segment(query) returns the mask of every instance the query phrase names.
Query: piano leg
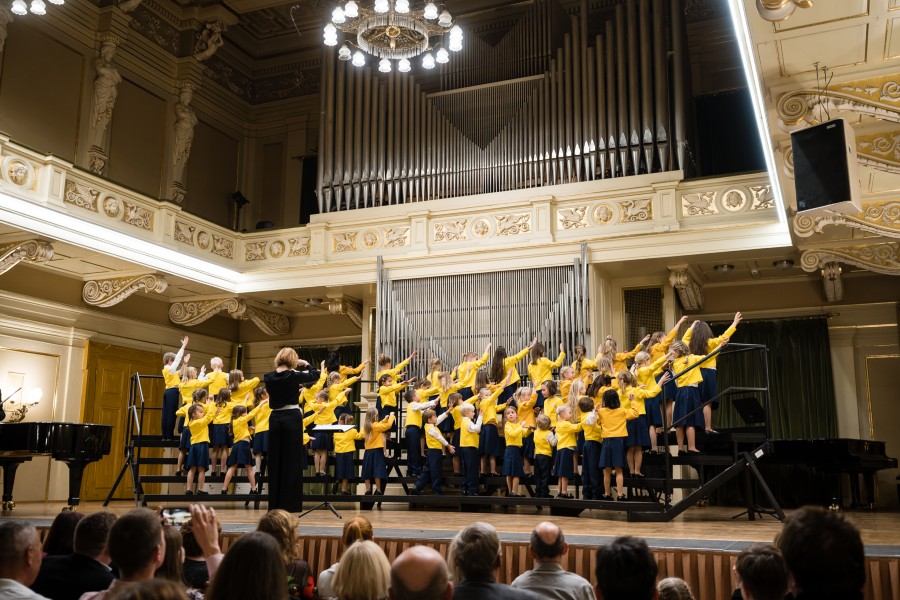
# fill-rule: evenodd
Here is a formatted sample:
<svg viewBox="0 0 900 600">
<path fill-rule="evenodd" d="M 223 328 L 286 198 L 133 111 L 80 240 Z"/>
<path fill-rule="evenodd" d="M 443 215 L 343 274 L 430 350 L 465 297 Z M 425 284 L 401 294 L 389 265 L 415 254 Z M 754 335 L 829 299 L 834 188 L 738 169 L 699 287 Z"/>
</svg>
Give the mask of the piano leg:
<svg viewBox="0 0 900 600">
<path fill-rule="evenodd" d="M 62 459 L 67 465 L 69 469 L 69 488 L 68 507 L 71 508 L 79 505 L 80 501 L 80 492 L 82 483 L 84 468 L 95 460 L 89 460 L 81 458 L 71 458 L 69 459 Z"/>
<path fill-rule="evenodd" d="M 851 508 L 855 509 L 858 508 L 864 508 L 861 502 L 860 487 L 860 481 L 859 483 L 860 474 L 855 472 L 848 472 L 851 496 Z"/>
<path fill-rule="evenodd" d="M 2 511 L 14 511 L 15 505 L 13 498 L 13 492 L 17 469 L 25 460 L 11 461 L 13 460 L 1 460 L 0 465 L 3 469 L 3 484 L 2 507 Z"/>
<path fill-rule="evenodd" d="M 868 510 L 875 510 L 876 506 L 875 497 L 875 472 L 871 471 L 864 471 L 862 476 L 866 492 L 867 505 L 864 507 Z"/>
</svg>

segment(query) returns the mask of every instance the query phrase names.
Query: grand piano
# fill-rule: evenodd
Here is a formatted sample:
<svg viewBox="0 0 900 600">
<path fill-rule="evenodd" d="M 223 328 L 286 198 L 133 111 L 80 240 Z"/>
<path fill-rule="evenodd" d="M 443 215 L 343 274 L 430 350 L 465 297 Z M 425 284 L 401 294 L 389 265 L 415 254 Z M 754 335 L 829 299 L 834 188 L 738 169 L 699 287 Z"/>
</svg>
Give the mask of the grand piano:
<svg viewBox="0 0 900 600">
<path fill-rule="evenodd" d="M 0 465 L 3 469 L 2 509 L 6 511 L 14 509 L 13 491 L 17 467 L 37 455 L 49 455 L 55 460 L 66 463 L 69 468 L 69 491 L 68 506 L 73 507 L 79 505 L 82 479 L 84 468 L 92 462 L 98 461 L 110 452 L 113 426 L 90 424 L 51 422 L 31 422 L 27 423 L 0 423 Z"/>
</svg>

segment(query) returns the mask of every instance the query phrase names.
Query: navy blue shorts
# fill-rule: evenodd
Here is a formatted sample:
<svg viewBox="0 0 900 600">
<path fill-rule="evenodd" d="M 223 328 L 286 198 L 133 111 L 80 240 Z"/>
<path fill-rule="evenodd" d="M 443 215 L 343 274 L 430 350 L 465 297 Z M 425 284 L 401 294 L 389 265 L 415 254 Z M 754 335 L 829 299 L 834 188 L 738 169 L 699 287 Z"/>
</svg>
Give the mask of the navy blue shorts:
<svg viewBox="0 0 900 600">
<path fill-rule="evenodd" d="M 202 443 L 192 444 L 188 453 L 187 459 L 185 463 L 185 468 L 190 468 L 197 467 L 204 470 L 208 469 L 210 465 L 209 446 L 208 442 L 200 442 Z"/>
<path fill-rule="evenodd" d="M 354 462 L 355 452 L 347 452 L 343 453 L 335 453 L 335 480 L 341 480 L 345 479 L 352 480 L 356 479 L 356 472 Z"/>
<path fill-rule="evenodd" d="M 602 443 L 600 455 L 600 466 L 604 468 L 609 467 L 623 467 L 626 465 L 625 450 L 625 437 L 616 437 L 614 438 L 605 438 Z"/>
<path fill-rule="evenodd" d="M 234 444 L 228 457 L 226 462 L 227 466 L 238 465 L 236 466 L 252 465 L 254 461 L 252 460 L 250 441 L 243 440 Z"/>
<path fill-rule="evenodd" d="M 386 465 L 383 448 L 370 449 L 365 450 L 362 467 L 362 479 L 366 480 L 375 479 L 386 479 L 388 475 Z"/>
<path fill-rule="evenodd" d="M 705 427 L 705 422 L 702 410 L 696 410 L 700 405 L 700 393 L 698 387 L 688 386 L 683 387 L 679 387 L 675 402 L 673 414 L 673 423 L 677 427 Z M 678 421 L 693 411 L 694 411 L 686 420 L 680 422 Z"/>
<path fill-rule="evenodd" d="M 267 430 L 262 432 L 256 432 L 253 438 L 252 446 L 254 454 L 264 454 L 268 453 L 268 449 L 269 431 Z"/>
<path fill-rule="evenodd" d="M 331 432 L 319 431 L 313 431 L 313 437 L 311 444 L 312 449 L 317 450 L 324 450 L 329 451 L 333 449 L 333 437 Z"/>
<path fill-rule="evenodd" d="M 574 477 L 574 464 L 573 460 L 575 448 L 565 448 L 557 451 L 554 466 L 553 473 L 558 477 L 563 477 L 570 478 Z"/>
<path fill-rule="evenodd" d="M 210 444 L 213 446 L 229 446 L 229 424 L 212 424 L 210 432 Z"/>
<path fill-rule="evenodd" d="M 480 456 L 489 456 L 500 457 L 500 443 L 497 425 L 492 424 L 488 424 L 482 426 L 479 436 L 479 450 Z"/>
<path fill-rule="evenodd" d="M 640 415 L 635 419 L 626 421 L 627 435 L 626 447 L 629 448 L 637 446 L 641 447 L 650 448 L 651 446 L 649 434 L 649 426 L 645 415 Z"/>
<path fill-rule="evenodd" d="M 518 446 L 511 446 L 507 445 L 505 450 L 502 471 L 502 476 L 515 477 L 524 477 L 522 447 Z"/>
</svg>

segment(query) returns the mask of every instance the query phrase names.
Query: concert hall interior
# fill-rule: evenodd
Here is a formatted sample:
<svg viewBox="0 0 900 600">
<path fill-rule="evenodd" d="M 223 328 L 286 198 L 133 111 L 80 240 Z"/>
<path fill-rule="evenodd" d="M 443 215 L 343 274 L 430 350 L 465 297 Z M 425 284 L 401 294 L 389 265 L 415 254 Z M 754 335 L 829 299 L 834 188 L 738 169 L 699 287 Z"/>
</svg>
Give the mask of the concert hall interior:
<svg viewBox="0 0 900 600">
<path fill-rule="evenodd" d="M 650 537 L 701 540 L 772 540 L 774 515 L 809 503 L 844 510 L 862 523 L 865 542 L 893 561 L 889 585 L 898 586 L 900 414 L 896 384 L 900 349 L 900 0 L 445 0 L 448 16 L 429 20 L 418 0 L 396 30 L 357 33 L 357 17 L 332 12 L 345 2 L 310 0 L 33 0 L 1 0 L 0 5 L 0 336 L 0 467 L 15 474 L 15 496 L 3 481 L 3 515 L 42 519 L 78 499 L 87 506 L 184 505 L 191 499 L 176 468 L 177 442 L 163 439 L 163 354 L 176 351 L 186 335 L 192 367 L 222 357 L 222 370 L 263 378 L 281 347 L 292 347 L 315 368 L 333 352 L 350 368 L 368 361 L 348 395 L 358 428 L 377 399 L 380 354 L 399 362 L 414 354 L 404 377 L 426 378 L 436 357 L 447 372 L 493 343 L 514 355 L 538 338 L 551 362 L 563 346 L 569 366 L 577 344 L 594 360 L 609 335 L 626 354 L 653 332 L 677 329 L 677 340 L 699 320 L 721 336 L 739 311 L 742 319 L 718 354 L 718 408 L 696 434 L 700 455 L 676 454 L 676 436 L 653 439 L 673 454 L 642 453 L 646 478 L 627 477 L 629 501 L 587 500 L 577 474 L 569 482 L 573 498 L 536 499 L 531 479 L 522 478 L 524 498 L 508 495 L 504 478 L 483 476 L 475 499 L 463 494 L 450 460 L 444 460 L 445 496 L 413 496 L 415 481 L 407 467 L 407 402 L 397 392 L 399 427 L 389 434 L 384 513 L 367 502 L 361 482 L 342 499 L 329 472 L 304 471 L 306 508 L 330 499 L 341 513 L 377 515 L 384 530 L 451 530 L 479 516 L 513 537 L 550 513 L 593 536 L 632 530 Z M 258 497 L 239 470 L 232 496 L 220 494 L 223 477 L 210 474 L 205 489 L 235 529 L 265 511 L 266 474 Z M 111 427 L 42 434 L 40 447 L 9 432 L 27 423 L 92 424 Z M 810 137 L 835 118 L 849 124 L 846 143 Z M 326 509 L 301 521 L 324 537 L 337 535 Z M 730 516 L 747 508 L 758 519 L 731 529 Z M 530 358 L 514 363 L 525 386 Z M 797 198 L 818 189 L 810 209 Z M 73 489 L 69 469 L 84 476 Z"/>
</svg>

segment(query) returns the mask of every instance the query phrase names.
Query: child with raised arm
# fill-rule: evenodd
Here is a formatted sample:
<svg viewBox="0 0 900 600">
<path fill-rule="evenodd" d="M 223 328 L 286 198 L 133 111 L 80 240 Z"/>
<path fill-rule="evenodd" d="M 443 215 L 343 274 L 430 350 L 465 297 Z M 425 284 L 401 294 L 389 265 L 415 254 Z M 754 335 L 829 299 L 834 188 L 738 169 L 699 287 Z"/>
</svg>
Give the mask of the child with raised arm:
<svg viewBox="0 0 900 600">
<path fill-rule="evenodd" d="M 657 453 L 657 427 L 662 426 L 662 413 L 661 409 L 662 387 L 666 383 L 658 384 L 664 374 L 662 370 L 668 360 L 665 354 L 660 355 L 656 360 L 651 362 L 651 356 L 649 352 L 641 351 L 635 357 L 632 371 L 636 380 L 635 385 L 643 389 L 654 389 L 659 385 L 659 391 L 653 395 L 645 395 L 643 402 L 645 410 L 644 416 L 648 430 L 648 434 L 651 453 Z M 667 349 L 669 344 L 665 344 Z"/>
<path fill-rule="evenodd" d="M 341 432 L 335 432 L 333 436 L 335 452 L 335 480 L 341 482 L 341 495 L 351 495 L 348 486 L 349 480 L 355 480 L 357 476 L 354 460 L 357 454 L 356 442 L 365 438 L 365 433 L 354 428 Z M 349 413 L 343 413 L 338 420 L 339 425 L 354 425 L 354 416 Z"/>
<path fill-rule="evenodd" d="M 637 411 L 634 407 L 626 408 L 621 406 L 619 393 L 614 390 L 606 390 L 603 395 L 601 408 L 596 411 L 596 417 L 601 427 L 603 439 L 600 457 L 600 465 L 603 469 L 603 477 L 604 493 L 600 500 L 612 501 L 611 480 L 613 470 L 616 471 L 616 483 L 619 501 L 627 500 L 624 487 L 624 468 L 626 463 L 625 450 L 625 441 L 627 437 L 626 422 L 637 417 Z"/>
<path fill-rule="evenodd" d="M 245 406 L 250 403 L 253 399 L 251 395 L 260 382 L 259 378 L 255 377 L 250 379 L 245 379 L 244 373 L 238 369 L 232 369 L 228 375 L 228 386 L 231 393 L 232 400 Z"/>
<path fill-rule="evenodd" d="M 347 398 L 349 395 L 349 388 L 359 380 L 359 377 L 343 378 L 340 372 L 328 372 L 324 389 L 328 392 L 329 401 L 333 400 L 342 394 Z M 346 401 L 344 404 L 338 405 L 335 411 L 335 417 L 338 418 L 346 412 L 352 412 Z"/>
<path fill-rule="evenodd" d="M 500 455 L 500 442 L 498 429 L 497 414 L 506 408 L 507 403 L 498 404 L 497 400 L 505 388 L 511 374 L 507 374 L 506 378 L 496 388 L 492 393 L 491 387 L 485 387 L 480 390 L 478 402 L 478 406 L 483 422 L 479 437 L 479 449 L 481 464 L 481 471 L 493 476 L 498 476 L 497 467 L 497 459 Z"/>
<path fill-rule="evenodd" d="M 699 356 L 711 353 L 734 335 L 742 317 L 741 312 L 736 312 L 732 323 L 721 336 L 714 337 L 708 323 L 696 320 L 686 332 L 682 341 L 688 345 L 691 354 Z M 717 433 L 712 427 L 712 411 L 718 409 L 720 401 L 715 399 L 718 394 L 717 371 L 717 355 L 703 361 L 699 368 L 702 378 L 699 388 L 700 402 L 705 403 L 711 400 L 713 401 L 703 406 L 704 426 L 707 433 Z"/>
<path fill-rule="evenodd" d="M 541 383 L 541 393 L 544 398 L 543 413 L 549 417 L 551 422 L 551 427 L 555 427 L 557 418 L 557 408 L 565 402 L 559 395 L 557 382 L 553 380 L 549 380 Z"/>
<path fill-rule="evenodd" d="M 214 399 L 218 394 L 221 389 L 228 386 L 229 378 L 228 374 L 222 371 L 223 365 L 223 360 L 219 357 L 214 357 L 210 359 L 210 370 L 206 373 L 206 377 L 210 382 L 208 390 L 210 396 Z"/>
<path fill-rule="evenodd" d="M 379 370 L 376 375 L 376 380 L 380 381 L 384 375 L 390 375 L 394 379 L 398 378 L 403 370 L 416 355 L 416 352 L 412 352 L 408 357 L 396 365 L 396 367 L 392 366 L 392 359 L 384 354 L 380 354 L 377 361 Z"/>
<path fill-rule="evenodd" d="M 542 384 L 553 379 L 552 371 L 560 367 L 565 359 L 564 343 L 559 345 L 560 353 L 555 361 L 551 361 L 545 357 L 546 349 L 543 343 L 537 342 L 532 347 L 530 353 L 530 361 L 527 367 L 529 380 L 533 389 L 538 392 L 538 396 L 536 406 L 543 409 L 545 413 L 544 404 L 547 397 L 543 395 L 543 391 Z"/>
<path fill-rule="evenodd" d="M 194 390 L 202 388 L 208 389 L 210 382 L 206 377 L 205 366 L 202 366 L 199 374 L 195 367 L 189 365 L 185 362 L 181 370 L 178 388 L 180 396 L 181 405 L 187 405 L 191 404 Z M 183 424 L 179 422 L 179 435 Z M 186 355 L 185 358 L 189 359 L 191 355 Z"/>
<path fill-rule="evenodd" d="M 259 414 L 264 406 L 268 404 L 268 400 L 262 400 L 258 406 L 249 412 L 243 404 L 236 404 L 232 411 L 232 420 L 231 425 L 234 444 L 227 460 L 227 468 L 221 493 L 226 495 L 229 484 L 237 469 L 243 465 L 251 487 L 250 494 L 257 494 L 257 489 L 253 469 L 253 462 L 251 454 L 251 434 L 249 422 Z"/>
<path fill-rule="evenodd" d="M 573 458 L 577 443 L 577 432 L 582 430 L 582 423 L 572 421 L 574 416 L 570 407 L 566 403 L 557 407 L 557 417 L 555 433 L 558 441 L 554 472 L 558 478 L 558 498 L 571 499 L 575 497 L 568 493 L 568 480 L 574 476 L 574 462 Z"/>
<path fill-rule="evenodd" d="M 464 401 L 465 400 L 474 396 L 475 392 L 471 389 L 474 384 L 478 370 L 486 364 L 492 344 L 488 343 L 485 347 L 484 351 L 479 359 L 474 352 L 467 352 L 463 354 L 461 363 L 457 366 L 456 371 L 458 380 L 463 386 L 459 389 Z"/>
<path fill-rule="evenodd" d="M 602 355 L 602 346 L 598 348 L 596 359 L 587 358 L 586 349 L 584 345 L 579 344 L 574 347 L 573 354 L 573 362 L 571 365 L 574 371 L 574 378 L 583 380 L 586 385 L 591 384 L 593 372 L 598 369 L 598 362 Z"/>
<path fill-rule="evenodd" d="M 202 495 L 208 494 L 203 489 L 206 472 L 210 465 L 209 446 L 209 425 L 218 413 L 218 409 L 210 410 L 204 416 L 204 407 L 199 404 L 192 404 L 187 412 L 188 416 L 187 426 L 191 433 L 191 445 L 186 462 L 187 474 L 185 493 L 189 495 L 194 493 L 193 485 L 195 477 L 197 481 L 197 494 Z"/>
<path fill-rule="evenodd" d="M 650 336 L 646 335 L 635 347 L 632 351 L 625 353 L 621 353 L 617 352 L 617 343 L 611 336 L 607 336 L 601 347 L 602 354 L 609 359 L 612 367 L 613 375 L 617 374 L 620 371 L 629 369 L 626 361 L 632 359 L 643 347 L 649 340 Z"/>
<path fill-rule="evenodd" d="M 364 428 L 365 449 L 362 468 L 362 477 L 367 488 L 366 495 L 383 495 L 383 484 L 388 476 L 384 453 L 385 445 L 384 432 L 389 431 L 395 420 L 395 413 L 390 413 L 379 422 L 377 409 L 373 407 L 367 410 Z"/>
<path fill-rule="evenodd" d="M 347 402 L 346 392 L 342 392 L 332 400 L 327 390 L 323 389 L 317 393 L 312 407 L 317 413 L 313 421 L 313 425 L 331 425 L 337 422 L 334 409 Z M 314 454 L 315 476 L 327 476 L 327 460 L 328 452 L 334 448 L 334 442 L 331 432 L 325 431 L 317 431 L 313 429 L 312 444 Z"/>
<path fill-rule="evenodd" d="M 703 413 L 702 413 L 699 388 L 703 380 L 699 367 L 688 369 L 703 360 L 704 356 L 692 355 L 687 345 L 683 342 L 678 341 L 671 344 L 668 357 L 672 364 L 671 369 L 674 375 L 677 388 L 672 417 L 672 423 L 675 427 L 677 444 L 680 452 L 685 450 L 685 437 L 687 442 L 686 451 L 697 455 L 700 451 L 696 447 L 696 428 L 705 426 Z"/>
<path fill-rule="evenodd" d="M 233 409 L 238 406 L 243 406 L 243 404 L 232 400 L 230 388 L 222 388 L 214 401 L 217 413 L 212 423 L 210 434 L 210 444 L 213 448 L 212 460 L 216 473 L 225 472 L 227 466 L 228 450 L 233 442 L 233 438 L 230 434 Z"/>
<path fill-rule="evenodd" d="M 530 387 L 525 386 L 517 389 L 510 402 L 511 405 L 516 407 L 518 421 L 524 427 L 529 427 L 533 430 L 536 425 L 535 405 L 537 401 L 537 396 Z M 524 476 L 528 476 L 532 475 L 535 453 L 534 440 L 534 436 L 525 436 L 522 443 L 523 465 Z"/>
<path fill-rule="evenodd" d="M 190 450 L 191 442 L 191 433 L 189 428 L 184 427 L 180 435 L 179 448 L 179 455 L 177 461 L 176 476 L 182 476 L 184 462 Z M 199 405 L 204 408 L 205 414 L 208 395 L 207 389 L 201 388 L 194 390 L 191 403 L 184 405 L 176 411 L 175 416 L 181 419 L 187 419 L 189 409 L 195 405 Z"/>
<path fill-rule="evenodd" d="M 444 413 L 439 419 L 434 410 L 429 408 L 422 413 L 422 417 L 425 422 L 426 460 L 425 466 L 420 474 L 413 490 L 414 495 L 421 493 L 425 486 L 430 484 L 433 494 L 442 495 L 441 481 L 442 477 L 442 466 L 443 452 L 445 447 L 452 456 L 456 451 L 455 447 L 446 440 L 438 428 L 439 421 L 447 418 L 450 413 Z"/>
<path fill-rule="evenodd" d="M 164 354 L 162 371 L 165 389 L 162 402 L 161 433 L 163 440 L 175 439 L 175 414 L 179 407 L 180 402 L 179 385 L 181 381 L 179 369 L 182 358 L 189 359 L 189 355 L 185 356 L 185 352 L 189 337 L 184 335 L 180 349 L 176 353 L 168 352 Z"/>
<path fill-rule="evenodd" d="M 502 471 L 507 480 L 507 497 L 523 497 L 523 494 L 518 493 L 520 478 L 524 476 L 522 447 L 524 438 L 529 437 L 533 431 L 533 426 L 521 424 L 518 420 L 517 412 L 514 407 L 510 406 L 504 410 L 504 433 L 506 444 Z"/>
<path fill-rule="evenodd" d="M 513 356 L 508 356 L 506 348 L 502 346 L 497 347 L 492 358 L 490 372 L 489 380 L 498 383 L 508 374 L 510 374 L 508 382 L 505 388 L 498 399 L 499 402 L 505 402 L 511 398 L 519 385 L 521 379 L 516 367 L 519 362 L 527 356 L 531 349 L 538 342 L 535 337 L 529 345 Z"/>
<path fill-rule="evenodd" d="M 271 408 L 268 403 L 269 396 L 265 386 L 259 386 L 253 390 L 253 402 L 255 406 L 261 407 L 261 409 L 254 419 L 254 432 L 252 444 L 253 452 L 255 463 L 255 470 L 257 475 L 263 471 L 263 462 L 266 458 L 268 451 L 269 427 L 269 418 L 271 414 Z"/>
<path fill-rule="evenodd" d="M 437 388 L 426 388 L 428 380 L 420 380 L 417 384 L 417 389 L 408 388 L 404 394 L 404 398 L 407 404 L 405 435 L 407 446 L 407 476 L 418 477 L 422 469 L 422 437 L 423 411 L 434 408 L 439 400 L 422 401 L 437 392 Z"/>
</svg>

